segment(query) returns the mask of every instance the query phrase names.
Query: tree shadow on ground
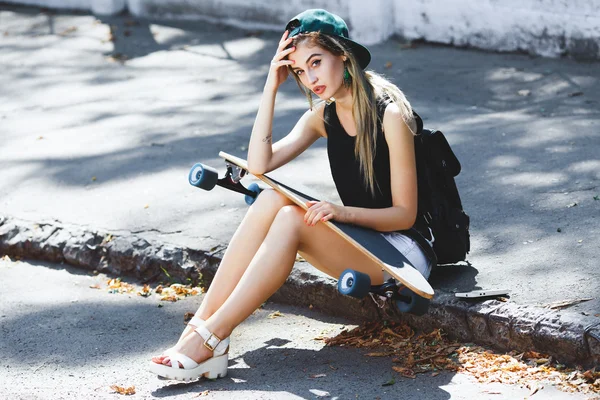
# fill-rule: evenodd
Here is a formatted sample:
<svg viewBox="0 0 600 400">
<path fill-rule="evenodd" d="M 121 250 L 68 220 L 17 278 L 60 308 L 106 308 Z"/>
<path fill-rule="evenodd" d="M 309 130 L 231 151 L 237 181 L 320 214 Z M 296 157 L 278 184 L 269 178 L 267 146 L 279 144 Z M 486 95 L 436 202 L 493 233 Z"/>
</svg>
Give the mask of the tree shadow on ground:
<svg viewBox="0 0 600 400">
<path fill-rule="evenodd" d="M 600 144 L 599 124 L 600 80 L 596 72 L 597 63 L 584 64 L 566 60 L 551 60 L 513 54 L 497 54 L 445 47 L 420 46 L 415 49 L 401 49 L 395 40 L 372 47 L 373 57 L 372 68 L 384 72 L 403 88 L 430 128 L 438 127 L 446 133 L 464 167 L 458 182 L 474 235 L 472 261 L 475 266 L 487 265 L 487 271 L 500 270 L 499 276 L 520 276 L 518 291 L 524 294 L 541 285 L 530 277 L 545 275 L 547 289 L 552 290 L 552 282 L 560 282 L 568 290 L 592 296 L 600 285 L 597 249 L 600 244 L 597 229 L 600 201 L 595 200 L 600 193 L 600 161 L 597 155 Z M 182 53 L 232 62 L 227 68 L 192 71 L 200 75 L 189 81 L 201 88 L 214 84 L 215 76 L 234 77 L 238 83 L 235 88 L 194 96 L 185 102 L 153 108 L 94 110 L 66 128 L 81 130 L 131 114 L 153 119 L 157 124 L 143 131 L 132 128 L 125 134 L 137 137 L 133 144 L 91 156 L 33 158 L 23 157 L 16 163 L 23 167 L 35 165 L 35 172 L 19 177 L 17 181 L 29 181 L 43 172 L 44 178 L 74 187 L 88 185 L 92 171 L 104 170 L 103 180 L 108 183 L 175 168 L 185 170 L 196 160 L 213 159 L 220 149 L 242 156 L 258 103 L 254 95 L 262 90 L 267 66 L 279 38 L 277 34 L 267 33 L 251 38 L 259 43 L 254 50 L 236 55 L 229 44 L 248 37 L 248 33 L 205 23 L 136 20 L 128 15 L 101 19 L 102 24 L 117 26 L 113 50 L 105 54 L 124 54 L 123 71 L 104 66 L 97 70 L 71 68 L 72 79 L 79 79 L 81 92 L 93 87 L 126 81 L 126 73 L 152 72 L 152 66 L 138 65 L 128 70 L 128 61 L 139 61 L 161 52 Z M 276 112 L 274 124 L 277 139 L 289 130 L 304 108 L 293 106 Z M 60 77 L 40 83 L 35 80 L 37 72 L 16 71 L 16 77 L 29 79 L 24 93 L 32 93 L 62 84 Z M 55 34 L 57 22 L 51 17 L 45 28 L 37 22 L 31 28 L 35 34 Z M 192 73 L 183 64 L 156 71 L 172 74 Z M 297 89 L 291 84 L 282 89 L 285 99 L 298 98 Z M 564 265 L 576 265 L 585 273 L 564 275 Z M 459 280 L 471 281 L 470 272 L 455 268 Z M 162 129 L 160 123 L 174 116 L 184 122 L 171 124 Z M 453 288 L 459 282 L 452 279 L 443 282 L 444 288 Z M 101 96 L 89 102 L 109 101 L 111 96 Z M 251 110 L 237 109 L 250 102 L 255 102 Z M 25 53 L 37 50 L 25 45 Z M 160 35 L 154 36 L 153 26 L 157 27 Z M 183 137 L 170 135 L 176 129 Z M 81 15 L 61 13 L 64 17 Z M 202 127 L 196 134 L 194 125 Z"/>
<path fill-rule="evenodd" d="M 83 375 L 84 380 L 93 376 L 96 385 L 100 377 L 105 376 L 107 388 L 117 375 L 119 382 L 133 381 L 141 394 L 146 386 L 156 387 L 154 376 L 145 370 L 150 354 L 169 347 L 181 332 L 183 312 L 198 307 L 195 297 L 158 309 L 153 299 L 129 298 L 127 294 L 107 294 L 98 298 L 100 292 L 90 289 L 91 295 L 85 294 L 85 283 L 79 285 L 84 291 L 77 291 L 80 300 L 73 303 L 65 293 L 71 278 L 57 278 L 65 287 L 48 295 L 44 304 L 29 296 L 18 300 L 18 287 L 27 285 L 31 290 L 47 289 L 21 281 L 10 288 L 10 309 L 1 309 L 3 314 L 0 339 L 0 357 L 11 378 L 20 381 L 19 371 L 35 369 L 39 378 L 38 382 L 28 384 L 31 391 L 42 381 L 56 394 L 70 390 L 71 381 L 54 378 L 67 374 Z M 151 396 L 160 398 L 190 393 L 195 394 L 206 390 L 219 392 L 256 391 L 274 395 L 294 395 L 303 398 L 313 398 L 316 390 L 329 393 L 334 398 L 371 398 L 392 399 L 402 393 L 403 397 L 416 398 L 425 393 L 432 399 L 446 399 L 451 396 L 441 387 L 448 385 L 454 374 L 444 373 L 435 377 L 421 376 L 416 380 L 402 379 L 391 369 L 391 358 L 365 357 L 367 350 L 338 347 L 303 348 L 306 338 L 295 340 L 295 334 L 310 335 L 310 320 L 341 324 L 349 323 L 345 319 L 327 316 L 311 310 L 279 305 L 267 305 L 252 315 L 237 330 L 241 335 L 232 339 L 232 348 L 248 349 L 231 357 L 228 378 L 215 381 L 202 380 L 186 384 L 167 381 L 157 389 L 152 389 Z M 296 321 L 293 330 L 284 322 L 268 320 L 267 315 L 275 309 L 298 316 L 305 322 Z M 71 267 L 45 265 L 46 268 L 76 272 Z M 397 381 L 392 387 L 381 386 L 393 378 Z M 55 282 L 53 276 L 47 276 L 47 281 Z"/>
</svg>

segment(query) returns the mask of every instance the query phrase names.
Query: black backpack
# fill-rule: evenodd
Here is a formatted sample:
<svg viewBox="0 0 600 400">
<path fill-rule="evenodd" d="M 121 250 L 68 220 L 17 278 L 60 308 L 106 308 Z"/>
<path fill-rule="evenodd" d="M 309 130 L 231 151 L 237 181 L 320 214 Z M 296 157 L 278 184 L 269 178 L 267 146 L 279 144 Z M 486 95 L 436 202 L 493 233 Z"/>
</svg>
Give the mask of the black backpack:
<svg viewBox="0 0 600 400">
<path fill-rule="evenodd" d="M 436 254 L 438 264 L 450 264 L 465 260 L 470 248 L 469 217 L 463 210 L 461 201 L 454 178 L 461 172 L 461 165 L 441 131 L 435 130 L 422 129 L 420 133 L 415 136 L 415 151 L 417 166 L 418 192 L 418 217 L 415 226 L 426 238 L 430 239 L 432 232 L 434 238 L 433 249 Z"/>
</svg>

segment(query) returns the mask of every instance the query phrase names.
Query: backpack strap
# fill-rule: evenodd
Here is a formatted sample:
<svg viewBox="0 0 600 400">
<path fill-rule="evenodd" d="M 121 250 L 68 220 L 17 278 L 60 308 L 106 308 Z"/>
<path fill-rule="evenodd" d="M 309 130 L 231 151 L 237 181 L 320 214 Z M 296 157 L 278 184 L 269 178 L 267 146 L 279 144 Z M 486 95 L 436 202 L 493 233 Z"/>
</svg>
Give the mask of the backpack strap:
<svg viewBox="0 0 600 400">
<path fill-rule="evenodd" d="M 417 131 L 416 134 L 418 135 L 422 133 L 423 129 L 423 121 L 419 115 L 413 110 L 413 116 L 414 116 L 417 127 Z"/>
</svg>

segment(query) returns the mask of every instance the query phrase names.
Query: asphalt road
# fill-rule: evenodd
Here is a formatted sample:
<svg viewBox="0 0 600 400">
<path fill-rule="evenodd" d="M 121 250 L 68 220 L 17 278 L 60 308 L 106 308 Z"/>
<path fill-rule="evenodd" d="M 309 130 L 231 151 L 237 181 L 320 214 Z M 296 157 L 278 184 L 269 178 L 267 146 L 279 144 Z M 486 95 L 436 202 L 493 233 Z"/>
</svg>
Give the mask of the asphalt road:
<svg viewBox="0 0 600 400">
<path fill-rule="evenodd" d="M 351 321 L 323 315 L 313 311 L 268 302 L 233 332 L 228 377 L 214 381 L 202 380 L 187 384 L 161 380 L 147 371 L 145 367 L 151 356 L 171 345 L 183 328 L 184 312 L 193 312 L 201 302 L 201 296 L 189 297 L 176 303 L 160 302 L 156 295 L 146 298 L 132 294 L 112 294 L 106 288 L 107 276 L 95 275 L 65 266 L 0 260 L 0 397 L 4 399 L 119 399 L 110 386 L 135 387 L 137 394 L 123 398 L 142 399 L 158 398 L 181 399 L 203 398 L 212 399 L 309 399 L 319 398 L 342 399 L 514 399 L 528 397 L 529 389 L 515 385 L 479 384 L 470 376 L 445 372 L 437 376 L 420 375 L 414 380 L 401 377 L 391 369 L 391 358 L 365 357 L 366 350 L 325 346 L 318 336 L 333 336 L 345 327 L 353 327 Z M 566 394 L 546 385 L 533 399 L 586 399 L 590 396 Z M 395 378 L 395 385 L 381 385 Z M 269 318 L 277 310 L 283 316 Z M 140 289 L 139 283 L 128 281 Z M 101 289 L 90 288 L 97 284 Z"/>
</svg>

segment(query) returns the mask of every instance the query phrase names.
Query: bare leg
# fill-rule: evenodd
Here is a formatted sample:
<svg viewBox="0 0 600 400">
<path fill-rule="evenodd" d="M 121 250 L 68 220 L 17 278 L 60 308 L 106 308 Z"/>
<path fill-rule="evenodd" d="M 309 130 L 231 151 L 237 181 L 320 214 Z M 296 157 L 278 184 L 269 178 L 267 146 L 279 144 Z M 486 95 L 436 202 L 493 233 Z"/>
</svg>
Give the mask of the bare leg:
<svg viewBox="0 0 600 400">
<path fill-rule="evenodd" d="M 263 191 L 249 210 L 231 240 L 209 289 L 205 296 L 201 305 L 196 314 L 205 321 L 216 312 L 226 300 L 237 285 L 266 236 L 272 223 L 280 209 L 291 203 L 287 198 L 270 189 Z"/>
<path fill-rule="evenodd" d="M 209 289 L 196 313 L 199 318 L 206 320 L 224 303 L 239 281 L 265 237 L 275 217 L 280 209 L 291 202 L 273 190 L 267 189 L 262 192 L 248 211 L 231 240 Z M 178 341 L 179 342 L 192 331 L 194 327 L 188 326 L 184 330 Z M 161 363 L 165 356 L 164 353 L 162 356 L 154 357 L 153 361 Z"/>
<path fill-rule="evenodd" d="M 374 284 L 383 283 L 383 274 L 380 267 L 324 225 L 308 226 L 303 221 L 304 211 L 296 206 L 289 205 L 282 208 L 277 214 L 264 240 L 235 288 L 219 309 L 206 320 L 206 328 L 220 338 L 227 338 L 234 328 L 244 320 L 276 291 L 284 283 L 292 270 L 297 250 L 302 251 L 317 267 L 327 265 L 325 272 L 337 278 L 345 268 L 353 268 L 369 274 Z M 199 362 L 209 358 L 212 354 L 202 343 L 202 339 L 197 335 L 188 335 L 176 346 L 176 350 Z M 167 365 L 171 365 L 167 356 L 162 362 Z"/>
</svg>

